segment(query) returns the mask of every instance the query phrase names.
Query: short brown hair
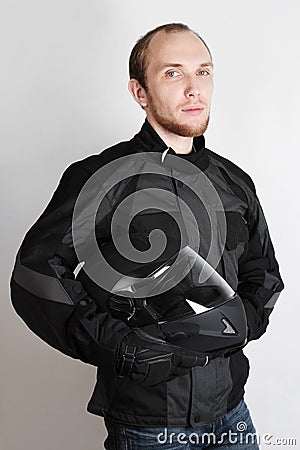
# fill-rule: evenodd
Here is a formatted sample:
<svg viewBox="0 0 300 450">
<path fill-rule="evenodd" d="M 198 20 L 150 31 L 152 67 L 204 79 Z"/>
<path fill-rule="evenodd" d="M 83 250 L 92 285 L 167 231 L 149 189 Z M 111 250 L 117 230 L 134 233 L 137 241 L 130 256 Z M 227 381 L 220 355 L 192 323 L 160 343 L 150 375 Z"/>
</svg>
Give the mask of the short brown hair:
<svg viewBox="0 0 300 450">
<path fill-rule="evenodd" d="M 171 23 L 159 26 L 152 30 L 148 32 L 137 41 L 131 52 L 129 60 L 129 74 L 131 78 L 138 80 L 141 85 L 146 89 L 146 67 L 148 51 L 150 42 L 153 37 L 159 32 L 163 30 L 167 33 L 182 32 L 189 31 L 196 35 L 203 43 L 207 49 L 209 53 L 210 57 L 212 57 L 209 48 L 199 34 L 190 29 L 187 25 L 180 23 Z"/>
</svg>

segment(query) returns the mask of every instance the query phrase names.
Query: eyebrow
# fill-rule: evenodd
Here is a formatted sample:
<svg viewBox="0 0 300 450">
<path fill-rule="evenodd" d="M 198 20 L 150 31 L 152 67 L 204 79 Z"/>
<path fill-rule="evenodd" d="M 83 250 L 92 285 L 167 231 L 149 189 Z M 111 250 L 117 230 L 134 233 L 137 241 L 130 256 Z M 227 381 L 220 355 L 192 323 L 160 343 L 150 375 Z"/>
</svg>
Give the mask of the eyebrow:
<svg viewBox="0 0 300 450">
<path fill-rule="evenodd" d="M 182 64 L 178 63 L 167 63 L 160 67 L 160 70 L 162 70 L 168 67 L 182 67 Z M 209 62 L 202 63 L 198 66 L 201 67 L 208 67 L 208 66 L 213 68 L 214 67 L 213 63 L 209 61 Z"/>
</svg>

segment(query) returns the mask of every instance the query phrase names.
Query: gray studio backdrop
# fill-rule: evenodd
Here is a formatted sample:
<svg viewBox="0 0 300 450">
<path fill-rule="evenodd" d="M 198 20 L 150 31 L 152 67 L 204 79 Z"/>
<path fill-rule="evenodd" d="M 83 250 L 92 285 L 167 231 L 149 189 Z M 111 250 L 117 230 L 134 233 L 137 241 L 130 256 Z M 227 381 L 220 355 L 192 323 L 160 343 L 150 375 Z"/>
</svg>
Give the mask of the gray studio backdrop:
<svg viewBox="0 0 300 450">
<path fill-rule="evenodd" d="M 299 326 L 299 159 L 299 11 L 298 1 L 216 0 L 174 1 L 58 0 L 11 0 L 1 2 L 0 26 L 1 66 L 0 77 L 1 177 L 1 312 L 0 345 L 1 351 L 0 450 L 91 450 L 103 448 L 105 434 L 102 419 L 87 413 L 85 409 L 95 381 L 95 368 L 61 355 L 34 336 L 14 312 L 10 304 L 8 282 L 17 250 L 25 233 L 44 208 L 55 188 L 63 170 L 72 162 L 132 136 L 142 124 L 144 114 L 131 98 L 127 90 L 127 63 L 130 50 L 138 37 L 154 26 L 171 21 L 184 21 L 202 35 L 211 48 L 215 63 L 215 89 L 210 126 L 206 136 L 207 147 L 233 160 L 253 177 L 269 226 L 286 287 L 277 304 L 267 334 L 246 348 L 246 352 L 251 361 L 251 371 L 246 396 L 258 431 L 261 435 L 270 434 L 279 439 L 297 438 L 300 447 L 300 438 L 297 430 L 298 412 L 299 347 L 296 341 L 296 331 Z M 271 445 L 263 444 L 261 448 L 268 449 Z M 290 444 L 283 448 L 297 448 Z"/>
</svg>

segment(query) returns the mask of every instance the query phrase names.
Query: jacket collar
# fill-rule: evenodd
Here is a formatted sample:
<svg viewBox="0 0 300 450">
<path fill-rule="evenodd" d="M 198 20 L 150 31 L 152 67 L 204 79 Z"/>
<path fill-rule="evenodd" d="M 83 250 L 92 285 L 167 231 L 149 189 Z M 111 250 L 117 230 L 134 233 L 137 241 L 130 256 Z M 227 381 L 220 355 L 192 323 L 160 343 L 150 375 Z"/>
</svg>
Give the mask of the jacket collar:
<svg viewBox="0 0 300 450">
<path fill-rule="evenodd" d="M 146 118 L 145 121 L 139 133 L 135 137 L 139 142 L 142 147 L 143 151 L 156 152 L 162 153 L 168 149 L 168 153 L 184 159 L 193 163 L 202 170 L 204 170 L 208 167 L 209 163 L 208 155 L 207 151 L 205 147 L 205 139 L 203 135 L 193 138 L 193 144 L 194 152 L 187 154 L 179 154 L 175 152 L 172 148 L 169 148 L 150 124 Z"/>
</svg>

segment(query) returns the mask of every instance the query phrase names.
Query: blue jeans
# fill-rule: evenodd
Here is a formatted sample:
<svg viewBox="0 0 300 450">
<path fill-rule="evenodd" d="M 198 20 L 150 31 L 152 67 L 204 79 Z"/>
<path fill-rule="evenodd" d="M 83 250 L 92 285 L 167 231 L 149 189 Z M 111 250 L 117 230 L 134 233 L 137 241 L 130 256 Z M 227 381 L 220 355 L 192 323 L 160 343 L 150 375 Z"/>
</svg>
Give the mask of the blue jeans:
<svg viewBox="0 0 300 450">
<path fill-rule="evenodd" d="M 185 450 L 220 449 L 225 450 L 229 449 L 244 450 L 259 450 L 258 442 L 254 426 L 251 419 L 249 411 L 245 402 L 242 399 L 239 404 L 224 416 L 207 425 L 201 426 L 197 428 L 185 427 L 154 427 L 134 426 L 121 424 L 109 419 L 105 419 L 105 424 L 108 432 L 108 436 L 104 443 L 104 448 L 108 450 L 150 450 L 154 449 L 171 450 Z"/>
</svg>

